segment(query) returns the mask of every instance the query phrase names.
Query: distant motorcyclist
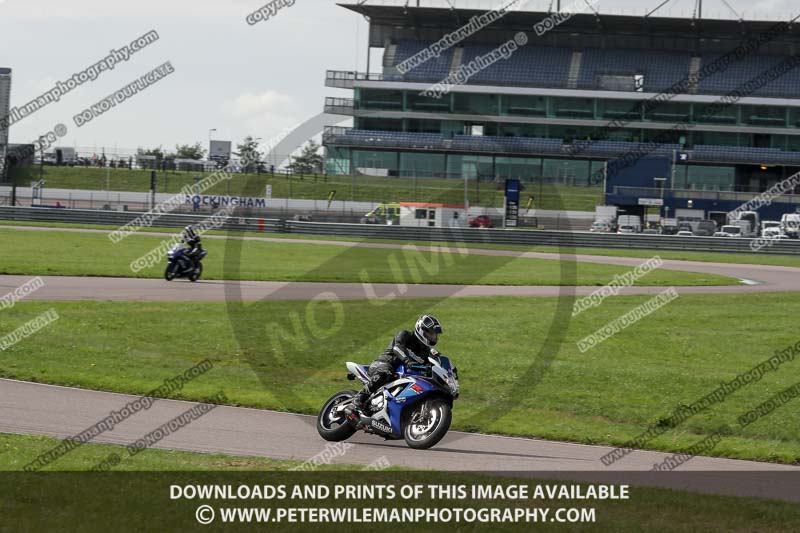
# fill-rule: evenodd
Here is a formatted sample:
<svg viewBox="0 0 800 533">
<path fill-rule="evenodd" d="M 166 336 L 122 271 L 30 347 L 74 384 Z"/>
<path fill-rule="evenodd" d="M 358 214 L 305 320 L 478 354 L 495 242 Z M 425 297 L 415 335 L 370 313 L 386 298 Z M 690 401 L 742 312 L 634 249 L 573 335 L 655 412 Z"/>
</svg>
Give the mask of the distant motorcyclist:
<svg viewBox="0 0 800 533">
<path fill-rule="evenodd" d="M 367 399 L 382 386 L 391 381 L 400 363 L 406 366 L 413 364 L 428 365 L 428 357 L 438 357 L 438 351 L 434 349 L 443 330 L 439 320 L 430 315 L 423 315 L 416 321 L 413 332 L 402 330 L 394 338 L 384 353 L 378 357 L 370 364 L 368 372 L 370 380 L 354 398 L 354 406 L 358 409 L 363 411 Z"/>
<path fill-rule="evenodd" d="M 185 227 L 182 238 L 182 242 L 187 246 L 186 256 L 192 261 L 193 268 L 197 268 L 198 260 L 203 251 L 200 237 L 191 225 Z"/>
</svg>

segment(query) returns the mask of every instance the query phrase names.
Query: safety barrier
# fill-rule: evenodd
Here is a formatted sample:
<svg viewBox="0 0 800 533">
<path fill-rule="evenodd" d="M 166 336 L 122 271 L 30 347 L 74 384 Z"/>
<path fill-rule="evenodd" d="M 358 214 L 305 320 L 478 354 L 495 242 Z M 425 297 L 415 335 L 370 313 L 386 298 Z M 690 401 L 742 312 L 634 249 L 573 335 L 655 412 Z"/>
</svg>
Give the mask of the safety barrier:
<svg viewBox="0 0 800 533">
<path fill-rule="evenodd" d="M 137 212 L 94 210 L 81 210 L 49 208 L 0 207 L 0 220 L 26 222 L 44 222 L 98 225 L 121 227 L 129 223 L 144 213 Z M 264 218 L 240 217 L 235 216 L 228 219 L 219 229 L 230 231 L 283 232 L 283 223 L 280 219 Z M 177 214 L 170 213 L 152 219 L 151 227 L 180 228 L 190 225 L 197 224 L 210 217 L 199 215 Z"/>
<path fill-rule="evenodd" d="M 687 237 L 656 235 L 616 234 L 560 231 L 414 227 L 293 221 L 273 218 L 231 217 L 221 229 L 226 230 L 297 234 L 398 240 L 402 241 L 467 243 L 491 245 L 549 246 L 560 247 L 710 252 L 727 253 L 753 253 L 750 247 L 752 239 L 739 238 Z M 123 226 L 142 214 L 130 212 L 36 208 L 0 207 L 0 220 L 71 223 L 113 226 Z M 208 217 L 198 215 L 166 214 L 154 220 L 152 226 L 178 228 L 198 223 Z M 774 242 L 762 248 L 758 253 L 785 255 L 800 255 L 800 241 L 787 239 Z"/>
</svg>

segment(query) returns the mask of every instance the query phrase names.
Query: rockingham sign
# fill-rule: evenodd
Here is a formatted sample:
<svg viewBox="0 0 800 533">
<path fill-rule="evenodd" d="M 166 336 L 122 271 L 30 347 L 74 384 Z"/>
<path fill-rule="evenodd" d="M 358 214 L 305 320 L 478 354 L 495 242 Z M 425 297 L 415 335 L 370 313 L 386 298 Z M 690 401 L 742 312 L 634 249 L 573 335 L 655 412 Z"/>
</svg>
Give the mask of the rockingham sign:
<svg viewBox="0 0 800 533">
<path fill-rule="evenodd" d="M 186 195 L 184 203 L 192 206 L 196 208 L 205 207 L 225 207 L 230 206 L 239 207 L 262 208 L 266 208 L 266 198 L 242 197 L 219 196 L 205 195 Z"/>
</svg>

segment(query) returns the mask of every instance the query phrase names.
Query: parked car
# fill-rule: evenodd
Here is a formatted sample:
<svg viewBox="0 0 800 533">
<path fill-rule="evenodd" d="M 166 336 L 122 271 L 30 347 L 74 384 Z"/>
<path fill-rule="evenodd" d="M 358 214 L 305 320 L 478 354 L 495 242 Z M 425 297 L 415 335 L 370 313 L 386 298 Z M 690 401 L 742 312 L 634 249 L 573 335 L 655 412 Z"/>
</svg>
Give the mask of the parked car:
<svg viewBox="0 0 800 533">
<path fill-rule="evenodd" d="M 617 220 L 618 228 L 618 233 L 639 233 L 642 228 L 641 217 L 635 216 L 623 215 L 625 216 L 619 216 Z"/>
<path fill-rule="evenodd" d="M 680 230 L 676 235 L 676 236 L 683 237 L 693 237 L 694 235 L 695 234 L 691 231 L 685 230 Z"/>
<path fill-rule="evenodd" d="M 730 237 L 730 235 L 722 231 L 718 231 L 713 234 L 713 237 Z"/>
<path fill-rule="evenodd" d="M 589 232 L 611 232 L 611 227 L 609 223 L 603 222 L 594 222 L 591 226 Z"/>
<path fill-rule="evenodd" d="M 800 213 L 787 213 L 782 216 L 781 221 L 781 232 L 791 238 L 798 238 L 800 235 Z"/>
<path fill-rule="evenodd" d="M 727 237 L 735 237 L 739 238 L 742 237 L 742 229 L 740 226 L 730 225 L 726 225 L 721 228 L 721 232 Z"/>
<path fill-rule="evenodd" d="M 702 220 L 698 223 L 697 227 L 693 232 L 695 236 L 712 236 L 717 230 L 717 224 L 713 220 L 708 219 Z"/>
<path fill-rule="evenodd" d="M 473 228 L 492 228 L 494 225 L 492 219 L 487 215 L 479 215 L 474 217 L 473 217 L 468 220 L 468 225 Z"/>
<path fill-rule="evenodd" d="M 781 230 L 781 221 L 763 221 L 762 225 L 762 229 L 761 236 L 765 238 L 769 238 L 782 236 L 783 234 Z"/>
</svg>

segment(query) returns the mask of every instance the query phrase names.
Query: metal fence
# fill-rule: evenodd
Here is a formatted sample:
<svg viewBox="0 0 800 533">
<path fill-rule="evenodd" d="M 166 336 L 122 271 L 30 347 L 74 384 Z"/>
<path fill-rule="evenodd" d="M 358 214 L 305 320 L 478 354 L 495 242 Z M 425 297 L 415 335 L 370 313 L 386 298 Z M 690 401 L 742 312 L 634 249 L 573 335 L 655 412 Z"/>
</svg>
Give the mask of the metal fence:
<svg viewBox="0 0 800 533">
<path fill-rule="evenodd" d="M 734 253 L 753 253 L 750 247 L 752 239 L 736 238 L 685 237 L 654 235 L 626 235 L 536 230 L 502 230 L 486 229 L 409 227 L 293 221 L 274 218 L 242 217 L 232 217 L 221 229 L 226 230 L 369 238 L 424 242 L 459 242 L 480 244 L 590 248 L 658 250 Z M 12 221 L 61 222 L 115 226 L 124 226 L 142 213 L 41 208 L 0 207 L 0 220 Z M 208 217 L 197 215 L 168 214 L 156 219 L 152 226 L 178 228 L 201 222 Z M 800 255 L 800 240 L 783 240 L 764 248 L 758 253 L 774 255 Z"/>
</svg>

